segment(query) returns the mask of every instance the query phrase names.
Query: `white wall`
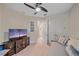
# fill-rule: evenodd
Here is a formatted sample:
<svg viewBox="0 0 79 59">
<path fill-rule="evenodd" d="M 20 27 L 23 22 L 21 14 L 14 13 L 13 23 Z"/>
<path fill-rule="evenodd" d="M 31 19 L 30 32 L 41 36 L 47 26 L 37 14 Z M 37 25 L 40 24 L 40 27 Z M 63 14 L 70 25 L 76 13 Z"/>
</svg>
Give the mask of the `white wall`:
<svg viewBox="0 0 79 59">
<path fill-rule="evenodd" d="M 3 9 L 1 10 L 2 14 L 0 13 L 2 17 L 2 19 L 0 19 L 1 22 L 0 24 L 1 27 L 0 27 L 0 32 L 2 32 L 2 33 L 0 33 L 0 36 L 2 36 L 0 37 L 0 42 L 2 42 L 2 41 L 7 41 L 8 40 L 8 29 L 14 28 L 13 29 L 15 28 L 16 29 L 20 28 L 20 29 L 27 29 L 28 30 L 28 35 L 30 37 L 31 43 L 33 43 L 36 42 L 36 40 L 38 36 L 37 23 L 38 20 L 42 20 L 43 18 L 39 18 L 39 17 L 31 17 L 31 16 L 26 16 L 22 14 L 17 12 L 3 5 L 1 5 L 1 8 L 0 9 Z M 34 25 L 35 25 L 35 29 L 34 29 L 34 32 L 30 32 L 30 21 L 34 21 L 35 24 Z M 3 37 L 1 38 L 1 37 Z M 0 17 L 1 18 L 1 17 Z"/>
<path fill-rule="evenodd" d="M 71 11 L 70 12 L 69 26 L 69 28 L 70 36 L 74 37 L 79 38 L 79 4 L 76 3 L 73 7 Z"/>
<path fill-rule="evenodd" d="M 3 38 L 2 28 L 1 24 L 2 26 L 2 7 L 0 3 L 0 43 L 4 41 L 2 40 Z"/>
<path fill-rule="evenodd" d="M 27 16 L 24 15 L 13 10 L 9 8 L 4 6 L 5 5 L 0 4 L 0 42 L 2 42 L 8 40 L 7 36 L 8 37 L 7 35 L 6 35 L 8 31 L 8 29 L 13 28 L 17 28 L 28 29 L 28 34 L 29 32 L 28 37 L 29 35 L 32 43 L 38 40 L 36 40 L 38 37 L 38 32 L 37 21 L 44 20 L 44 18 L 35 17 Z M 55 35 L 54 37 L 55 34 L 63 36 L 61 35 L 67 35 L 67 37 L 70 33 L 70 36 L 74 36 L 79 38 L 78 34 L 79 35 L 78 31 L 79 33 L 79 15 L 78 17 L 79 13 L 79 4 L 75 4 L 72 9 L 73 10 L 69 10 L 72 12 L 64 13 L 63 13 L 56 15 L 48 17 L 45 18 L 48 19 L 49 19 L 49 37 L 50 41 L 55 39 Z M 34 21 L 35 23 L 35 31 L 34 32 L 30 32 L 30 21 Z M 47 35 L 47 33 L 44 34 Z"/>
<path fill-rule="evenodd" d="M 49 18 L 49 40 L 56 40 L 55 34 L 56 35 L 61 36 L 66 35 L 64 36 L 68 36 L 68 25 L 69 17 L 69 13 L 62 13 L 57 15 L 51 16 Z"/>
</svg>

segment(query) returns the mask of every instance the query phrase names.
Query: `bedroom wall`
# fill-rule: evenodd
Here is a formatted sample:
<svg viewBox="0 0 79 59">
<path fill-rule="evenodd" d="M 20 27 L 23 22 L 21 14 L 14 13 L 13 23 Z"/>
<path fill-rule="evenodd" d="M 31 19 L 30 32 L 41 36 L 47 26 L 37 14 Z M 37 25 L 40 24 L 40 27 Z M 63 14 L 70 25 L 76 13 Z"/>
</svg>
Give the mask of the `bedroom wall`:
<svg viewBox="0 0 79 59">
<path fill-rule="evenodd" d="M 69 28 L 70 36 L 74 37 L 79 39 L 79 4 L 77 2 L 70 11 L 70 15 L 69 24 Z"/>
<path fill-rule="evenodd" d="M 68 36 L 69 35 L 68 30 L 68 25 L 69 17 L 69 13 L 67 12 L 59 14 L 52 16 L 51 16 L 47 19 L 49 19 L 49 40 L 51 41 L 52 40 L 56 40 L 54 41 L 58 40 L 57 36 L 64 36 L 62 35 Z"/>
<path fill-rule="evenodd" d="M 44 18 L 36 17 L 28 16 L 24 16 L 26 15 L 17 12 L 7 7 L 2 4 L 0 4 L 0 23 L 1 21 L 0 26 L 0 33 L 1 31 L 0 36 L 0 42 L 7 41 L 8 39 L 8 32 L 7 34 L 8 30 L 8 29 L 13 28 L 19 28 L 28 29 L 28 34 L 29 32 L 28 37 L 29 35 L 32 43 L 35 42 L 38 37 L 37 21 L 44 20 Z M 68 36 L 70 32 L 73 36 L 78 36 L 79 33 L 77 31 L 79 30 L 78 25 L 79 25 L 78 21 L 79 22 L 78 20 L 79 16 L 78 18 L 79 11 L 78 13 L 79 7 L 78 9 L 78 4 L 75 5 L 77 6 L 74 6 L 71 12 L 71 14 L 69 14 L 69 12 L 67 13 L 63 13 L 56 15 L 48 17 L 45 18 L 48 19 L 49 19 L 49 34 L 50 36 L 49 37 L 50 41 L 55 39 L 55 34 L 60 35 L 67 35 Z M 30 21 L 34 21 L 35 23 L 35 31 L 34 32 L 30 32 Z M 74 28 L 78 28 L 77 30 Z M 74 21 L 75 18 L 76 21 Z M 69 18 L 70 15 L 70 19 Z M 69 28 L 69 32 L 68 30 Z M 46 33 L 45 35 L 47 35 Z"/>
<path fill-rule="evenodd" d="M 0 21 L 2 22 L 1 26 L 3 27 L 1 31 L 3 33 L 2 37 L 1 35 L 3 41 L 7 41 L 8 39 L 8 29 L 14 28 L 12 29 L 16 28 L 15 29 L 21 28 L 19 29 L 27 29 L 28 33 L 29 38 L 30 36 L 31 43 L 37 42 L 36 41 L 36 40 L 38 36 L 37 23 L 38 20 L 43 19 L 43 18 L 36 17 L 26 16 L 11 9 L 3 5 L 2 4 L 2 8 L 3 8 L 1 12 L 2 12 L 3 19 Z M 30 32 L 30 22 L 33 21 L 34 21 L 35 25 L 34 23 L 35 27 L 34 32 Z"/>
<path fill-rule="evenodd" d="M 1 24 L 2 26 L 2 7 L 0 3 L 0 45 L 2 41 L 3 42 L 2 38 L 3 39 L 2 27 Z"/>
</svg>

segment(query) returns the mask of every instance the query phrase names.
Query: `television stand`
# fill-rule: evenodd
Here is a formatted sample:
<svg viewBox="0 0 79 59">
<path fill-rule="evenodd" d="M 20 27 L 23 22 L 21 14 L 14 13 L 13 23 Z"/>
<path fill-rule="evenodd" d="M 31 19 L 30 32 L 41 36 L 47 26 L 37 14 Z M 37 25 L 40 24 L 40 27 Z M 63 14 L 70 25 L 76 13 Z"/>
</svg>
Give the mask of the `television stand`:
<svg viewBox="0 0 79 59">
<path fill-rule="evenodd" d="M 6 45 L 5 43 L 4 46 L 6 49 L 10 49 L 10 51 L 5 54 L 5 56 L 9 56 L 15 54 L 19 52 L 29 45 L 30 43 L 29 37 L 25 36 L 21 36 L 21 37 L 10 38 L 10 39 L 7 43 L 6 41 Z"/>
</svg>

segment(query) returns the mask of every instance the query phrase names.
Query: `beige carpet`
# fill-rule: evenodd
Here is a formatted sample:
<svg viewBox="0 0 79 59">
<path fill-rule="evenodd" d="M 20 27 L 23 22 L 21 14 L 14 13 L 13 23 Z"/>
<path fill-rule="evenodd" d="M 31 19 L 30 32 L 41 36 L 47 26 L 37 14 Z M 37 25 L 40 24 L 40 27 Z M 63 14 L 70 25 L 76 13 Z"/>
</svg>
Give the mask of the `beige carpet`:
<svg viewBox="0 0 79 59">
<path fill-rule="evenodd" d="M 27 47 L 18 53 L 12 56 L 67 56 L 67 54 L 65 50 L 65 47 L 55 42 L 52 42 L 54 43 L 50 46 L 47 46 L 49 45 L 39 43 L 33 44 Z"/>
<path fill-rule="evenodd" d="M 14 55 L 15 56 L 46 56 L 48 53 L 48 46 L 42 42 L 43 43 L 38 42 L 40 43 L 33 44 L 27 47 L 20 52 Z"/>
<path fill-rule="evenodd" d="M 48 52 L 48 56 L 68 56 L 68 55 L 65 49 L 65 46 L 62 45 L 56 42 L 52 42 L 50 47 L 49 48 Z"/>
</svg>

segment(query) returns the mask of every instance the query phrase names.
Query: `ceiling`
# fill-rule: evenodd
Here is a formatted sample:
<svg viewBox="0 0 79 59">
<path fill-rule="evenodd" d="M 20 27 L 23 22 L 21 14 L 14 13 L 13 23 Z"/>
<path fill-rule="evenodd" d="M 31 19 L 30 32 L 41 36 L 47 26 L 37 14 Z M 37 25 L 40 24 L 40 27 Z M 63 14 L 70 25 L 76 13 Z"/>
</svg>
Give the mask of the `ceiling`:
<svg viewBox="0 0 79 59">
<path fill-rule="evenodd" d="M 61 13 L 66 12 L 70 9 L 71 9 L 71 8 L 73 5 L 73 3 L 43 3 L 41 6 L 45 7 L 48 11 L 47 16 L 53 15 Z M 35 15 L 34 14 L 35 10 L 32 9 L 26 6 L 22 3 L 5 3 L 6 6 L 13 9 L 17 11 L 25 14 L 26 15 L 31 16 L 37 16 L 41 17 L 44 16 L 45 12 L 41 11 L 37 14 Z M 28 3 L 29 5 L 34 6 L 35 6 L 35 3 Z"/>
</svg>

